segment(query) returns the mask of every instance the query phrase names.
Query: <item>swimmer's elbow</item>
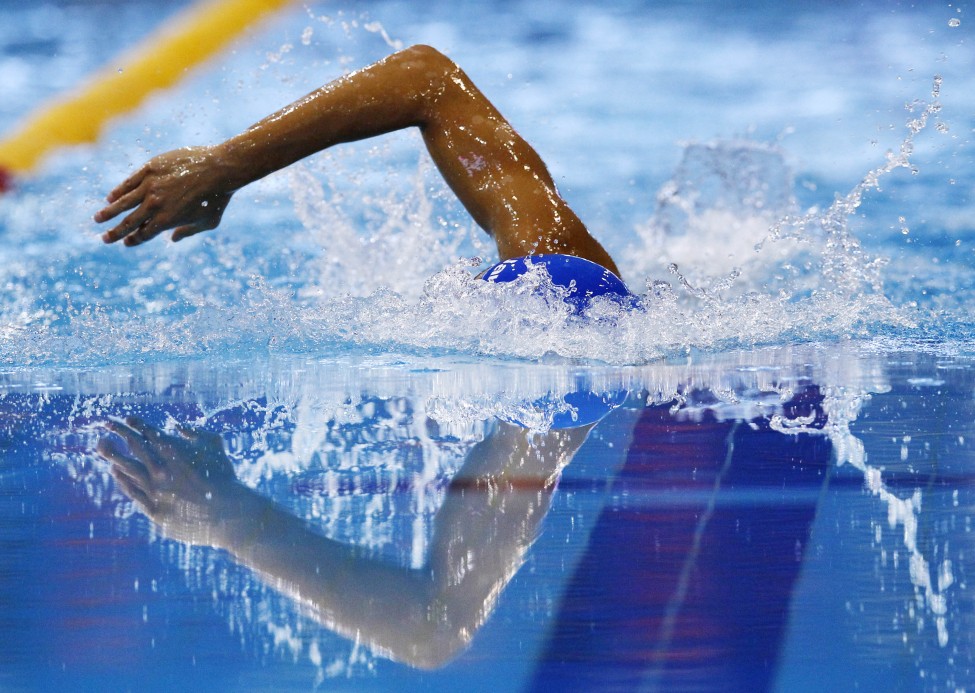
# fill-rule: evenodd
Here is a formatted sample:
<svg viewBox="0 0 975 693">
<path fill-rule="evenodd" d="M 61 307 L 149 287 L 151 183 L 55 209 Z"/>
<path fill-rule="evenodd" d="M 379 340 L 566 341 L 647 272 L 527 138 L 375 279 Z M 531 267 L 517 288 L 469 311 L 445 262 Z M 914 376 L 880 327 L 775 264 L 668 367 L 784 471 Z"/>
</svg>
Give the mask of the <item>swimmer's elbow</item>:
<svg viewBox="0 0 975 693">
<path fill-rule="evenodd" d="M 461 606 L 448 598 L 436 584 L 431 584 L 425 595 L 414 606 L 413 617 L 386 624 L 396 631 L 391 633 L 390 644 L 396 644 L 389 650 L 391 657 L 418 669 L 435 670 L 444 667 L 467 649 L 479 623 L 478 615 L 483 612 L 478 599 L 469 604 L 463 599 Z"/>
<path fill-rule="evenodd" d="M 469 638 L 465 638 L 461 632 L 447 633 L 443 632 L 435 633 L 414 632 L 408 652 L 402 654 L 401 660 L 413 668 L 430 671 L 442 668 L 455 659 L 469 644 Z"/>
<path fill-rule="evenodd" d="M 402 50 L 402 54 L 410 56 L 418 59 L 433 60 L 450 60 L 444 54 L 437 49 L 427 44 L 415 44 Z"/>
<path fill-rule="evenodd" d="M 429 45 L 423 44 L 416 44 L 401 51 L 400 55 L 408 61 L 418 63 L 428 69 L 433 68 L 441 72 L 448 72 L 457 68 L 456 64 L 439 50 Z"/>
</svg>

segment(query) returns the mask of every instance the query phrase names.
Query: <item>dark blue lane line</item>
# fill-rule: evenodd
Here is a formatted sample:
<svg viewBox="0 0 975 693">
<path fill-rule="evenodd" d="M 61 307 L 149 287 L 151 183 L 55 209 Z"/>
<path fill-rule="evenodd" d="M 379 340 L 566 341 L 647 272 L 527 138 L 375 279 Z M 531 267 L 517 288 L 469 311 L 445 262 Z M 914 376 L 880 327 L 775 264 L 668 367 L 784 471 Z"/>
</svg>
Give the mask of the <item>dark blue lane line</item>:
<svg viewBox="0 0 975 693">
<path fill-rule="evenodd" d="M 586 553 L 566 587 L 555 623 L 529 686 L 529 690 L 598 691 L 717 689 L 761 691 L 771 686 L 787 620 L 790 599 L 830 462 L 830 443 L 824 435 L 787 436 L 769 429 L 708 420 L 697 422 L 675 422 L 666 407 L 645 410 L 634 428 L 633 443 L 611 493 L 626 504 L 606 507 L 599 518 Z M 653 497 L 673 500 L 655 507 L 643 501 Z M 776 489 L 763 497 L 757 491 Z"/>
</svg>

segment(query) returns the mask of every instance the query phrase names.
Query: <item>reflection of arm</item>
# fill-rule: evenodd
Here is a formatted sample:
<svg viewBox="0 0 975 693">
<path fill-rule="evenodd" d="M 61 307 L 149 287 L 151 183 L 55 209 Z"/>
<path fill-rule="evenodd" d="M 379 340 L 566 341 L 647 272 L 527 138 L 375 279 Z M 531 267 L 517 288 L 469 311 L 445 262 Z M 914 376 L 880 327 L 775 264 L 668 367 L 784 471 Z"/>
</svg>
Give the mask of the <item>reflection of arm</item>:
<svg viewBox="0 0 975 693">
<path fill-rule="evenodd" d="M 440 666 L 466 644 L 489 614 L 500 591 L 516 571 L 547 509 L 559 472 L 586 438 L 587 429 L 554 432 L 529 444 L 527 431 L 503 423 L 494 434 L 475 447 L 451 484 L 446 499 L 435 520 L 434 537 L 426 566 L 415 571 L 371 559 L 360 549 L 325 538 L 309 529 L 302 521 L 252 491 L 240 487 L 245 509 L 243 520 L 217 530 L 214 543 L 228 550 L 237 560 L 262 574 L 270 584 L 312 606 L 328 626 L 349 637 L 359 637 L 391 657 L 422 668 Z"/>
<path fill-rule="evenodd" d="M 475 447 L 454 480 L 435 520 L 434 538 L 426 566 L 416 571 L 371 559 L 363 550 L 325 538 L 309 529 L 302 521 L 252 491 L 243 489 L 248 519 L 216 531 L 214 543 L 228 550 L 237 560 L 262 574 L 273 586 L 312 606 L 328 626 L 350 637 L 359 637 L 393 658 L 421 667 L 438 667 L 465 645 L 490 612 L 499 593 L 521 564 L 522 557 L 546 512 L 559 472 L 583 442 L 588 430 L 563 431 L 540 437 L 532 448 L 526 430 L 502 424 L 494 434 Z"/>
<path fill-rule="evenodd" d="M 361 639 L 391 657 L 422 668 L 442 665 L 469 641 L 491 611 L 499 593 L 521 564 L 522 558 L 546 512 L 560 471 L 586 439 L 589 427 L 556 431 L 530 440 L 527 430 L 503 423 L 471 452 L 449 487 L 447 496 L 435 519 L 434 534 L 426 566 L 415 571 L 370 558 L 365 550 L 326 538 L 310 529 L 304 522 L 235 480 L 230 465 L 216 437 L 182 430 L 180 437 L 166 435 L 132 418 L 124 425 L 112 422 L 107 426 L 128 442 L 128 455 L 106 440 L 98 448 L 113 464 L 112 471 L 121 486 L 171 538 L 227 549 L 239 562 L 260 573 L 268 584 L 312 607 L 326 625 L 345 635 Z"/>
<path fill-rule="evenodd" d="M 434 636 L 432 654 L 442 660 L 467 643 L 490 613 L 501 591 L 520 566 L 525 552 L 535 538 L 542 520 L 547 512 L 559 474 L 585 440 L 590 427 L 553 431 L 530 442 L 530 435 L 525 429 L 500 423 L 495 433 L 473 449 L 452 483 L 446 500 L 435 518 L 434 535 L 428 559 L 435 605 L 440 608 L 449 639 Z"/>
</svg>

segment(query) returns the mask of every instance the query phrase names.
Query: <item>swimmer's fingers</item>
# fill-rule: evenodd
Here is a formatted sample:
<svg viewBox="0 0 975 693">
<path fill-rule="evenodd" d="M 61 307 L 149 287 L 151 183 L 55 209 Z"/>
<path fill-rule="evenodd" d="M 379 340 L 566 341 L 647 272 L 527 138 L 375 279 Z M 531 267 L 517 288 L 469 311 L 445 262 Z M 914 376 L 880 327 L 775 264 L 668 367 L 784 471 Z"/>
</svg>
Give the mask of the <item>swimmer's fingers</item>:
<svg viewBox="0 0 975 693">
<path fill-rule="evenodd" d="M 135 501 L 149 513 L 153 507 L 151 499 L 145 489 L 151 485 L 150 475 L 144 466 L 136 460 L 124 454 L 110 438 L 103 438 L 98 444 L 96 449 L 100 455 L 111 463 L 110 472 L 125 495 Z"/>
<path fill-rule="evenodd" d="M 118 225 L 101 236 L 105 243 L 111 243 L 124 239 L 124 244 L 129 247 L 142 244 L 168 229 L 180 224 L 180 216 L 186 214 L 176 203 L 170 202 L 168 196 L 158 191 L 149 191 L 144 196 L 141 188 L 134 192 L 132 198 L 121 198 L 118 204 L 126 204 L 139 199 L 139 206 Z M 222 206 L 216 210 L 216 219 L 218 223 L 222 211 Z M 214 212 L 209 212 L 205 218 L 209 219 L 214 216 Z"/>
<path fill-rule="evenodd" d="M 155 510 L 155 505 L 145 491 L 134 481 L 129 477 L 123 474 L 118 467 L 113 465 L 111 472 L 113 477 L 123 492 L 143 509 L 145 513 L 151 515 Z"/>
<path fill-rule="evenodd" d="M 124 237 L 124 246 L 131 247 L 142 244 L 158 235 L 170 226 L 166 223 L 150 217 L 130 233 Z"/>
<path fill-rule="evenodd" d="M 163 466 L 155 453 L 152 436 L 143 434 L 141 430 L 151 429 L 135 417 L 128 417 L 124 423 L 110 420 L 105 423 L 106 428 L 123 439 L 133 456 L 144 465 L 149 472 L 161 470 Z M 134 423 L 138 425 L 139 429 L 132 425 Z M 155 438 L 159 435 L 157 430 Z"/>
<path fill-rule="evenodd" d="M 149 164 L 145 164 L 109 193 L 106 199 L 109 203 L 114 203 L 127 194 L 133 191 L 140 186 L 150 169 Z"/>
<path fill-rule="evenodd" d="M 102 236 L 105 243 L 113 243 L 124 237 L 145 222 L 151 211 L 145 203 L 145 192 L 142 184 L 148 172 L 148 165 L 146 165 L 110 193 L 107 198 L 109 204 L 94 214 L 94 221 L 99 224 L 114 218 L 123 212 L 135 209 L 134 213 L 125 218 L 122 222 Z"/>
<path fill-rule="evenodd" d="M 113 476 L 121 475 L 141 487 L 148 487 L 151 483 L 151 478 L 145 466 L 137 460 L 127 455 L 112 442 L 108 438 L 100 440 L 97 447 L 97 453 L 110 462 Z"/>
<path fill-rule="evenodd" d="M 105 243 L 111 243 L 124 239 L 124 244 L 130 247 L 142 244 L 174 226 L 173 240 L 178 241 L 193 235 L 216 228 L 219 224 L 230 197 L 229 194 L 215 199 L 191 214 L 199 219 L 191 223 L 178 225 L 170 211 L 159 209 L 159 205 L 146 200 L 118 226 L 102 235 Z"/>
<path fill-rule="evenodd" d="M 136 187 L 116 197 L 108 204 L 94 215 L 94 222 L 101 223 L 107 221 L 115 217 L 121 213 L 138 207 L 142 202 L 144 195 L 141 187 Z"/>
<path fill-rule="evenodd" d="M 151 216 L 151 212 L 144 203 L 133 212 L 126 217 L 116 226 L 102 235 L 102 240 L 106 243 L 113 243 L 126 238 L 136 232 L 148 225 Z"/>
</svg>

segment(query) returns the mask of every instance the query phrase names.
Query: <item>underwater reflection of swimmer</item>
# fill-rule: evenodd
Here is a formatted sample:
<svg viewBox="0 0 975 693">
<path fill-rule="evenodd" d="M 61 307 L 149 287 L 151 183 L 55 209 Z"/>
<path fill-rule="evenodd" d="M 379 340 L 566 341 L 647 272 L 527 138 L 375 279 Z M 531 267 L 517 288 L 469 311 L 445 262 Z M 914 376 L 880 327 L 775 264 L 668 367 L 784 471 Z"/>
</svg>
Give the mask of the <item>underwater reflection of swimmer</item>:
<svg viewBox="0 0 975 693">
<path fill-rule="evenodd" d="M 645 408 L 637 417 L 622 469 L 616 474 L 610 495 L 620 500 L 604 507 L 584 555 L 563 588 L 563 600 L 538 659 L 534 687 L 539 690 L 724 689 L 763 690 L 773 683 L 794 584 L 798 576 L 829 457 L 829 441 L 809 434 L 787 435 L 771 430 L 765 418 L 745 422 L 719 421 L 707 412 L 695 421 L 665 406 Z M 423 568 L 411 569 L 371 557 L 366 550 L 325 538 L 300 519 L 237 481 L 219 435 L 183 428 L 171 435 L 132 418 L 105 424 L 125 442 L 107 435 L 98 445 L 120 487 L 173 540 L 225 549 L 240 563 L 256 571 L 270 585 L 311 608 L 313 615 L 337 632 L 368 644 L 378 653 L 422 669 L 441 666 L 465 649 L 487 618 L 536 537 L 563 469 L 588 437 L 594 423 L 532 435 L 527 429 L 503 421 L 468 454 L 435 518 L 433 537 Z M 783 407 L 787 418 L 814 416 L 822 425 L 818 391 L 811 387 Z"/>
<path fill-rule="evenodd" d="M 544 264 L 555 259 L 560 263 L 549 269 L 553 282 L 575 292 L 572 281 L 585 282 L 591 273 L 594 277 L 586 294 L 627 296 L 614 261 L 559 194 L 552 177 L 538 154 L 512 127 L 455 63 L 429 46 L 414 46 L 324 86 L 217 146 L 183 148 L 156 156 L 108 194 L 106 206 L 94 215 L 99 224 L 130 211 L 119 223 L 102 235 L 105 242 L 136 246 L 171 228 L 174 242 L 217 226 L 233 194 L 242 187 L 314 153 L 340 143 L 359 140 L 410 127 L 417 127 L 439 172 L 477 223 L 495 239 L 501 261 L 512 261 L 503 272 L 484 274 L 490 281 L 510 281 L 510 275 L 525 272 L 518 258 L 531 257 Z M 569 277 L 563 282 L 556 278 L 564 261 L 570 263 Z"/>
<path fill-rule="evenodd" d="M 181 542 L 221 548 L 263 577 L 270 585 L 310 607 L 317 618 L 340 634 L 363 641 L 380 653 L 419 668 L 440 667 L 463 649 L 488 617 L 504 587 L 518 569 L 546 513 L 561 471 L 585 441 L 592 425 L 553 430 L 536 435 L 521 426 L 500 422 L 491 434 L 473 448 L 450 484 L 445 500 L 435 517 L 433 537 L 424 567 L 412 570 L 375 559 L 362 549 L 326 538 L 308 527 L 304 521 L 237 481 L 219 435 L 184 427 L 171 435 L 131 417 L 124 422 L 110 421 L 104 425 L 125 442 L 124 447 L 108 435 L 98 444 L 98 453 L 111 462 L 111 471 L 119 486 L 168 537 Z"/>
</svg>

